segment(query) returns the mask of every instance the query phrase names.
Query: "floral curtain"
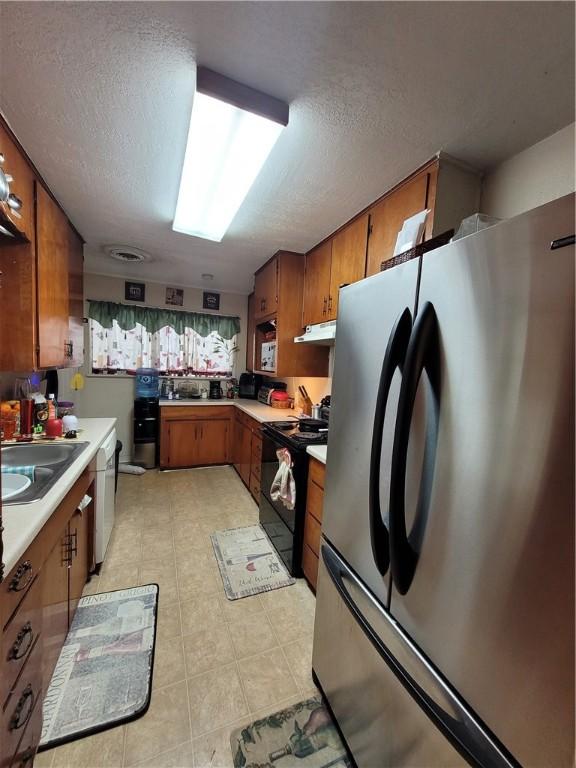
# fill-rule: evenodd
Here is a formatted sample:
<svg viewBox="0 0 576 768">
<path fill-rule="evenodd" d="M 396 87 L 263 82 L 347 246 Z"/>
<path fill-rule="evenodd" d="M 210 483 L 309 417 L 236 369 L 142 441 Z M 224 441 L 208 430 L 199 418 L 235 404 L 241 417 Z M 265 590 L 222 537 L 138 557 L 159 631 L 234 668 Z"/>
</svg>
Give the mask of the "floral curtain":
<svg viewBox="0 0 576 768">
<path fill-rule="evenodd" d="M 145 312 L 131 317 L 119 312 L 120 321 L 99 312 L 98 304 L 111 305 L 107 302 L 91 302 L 90 311 L 91 363 L 93 372 L 125 371 L 131 373 L 141 367 L 155 368 L 163 372 L 227 376 L 232 375 L 237 347 L 237 333 L 239 329 L 239 319 L 193 313 L 167 311 L 165 315 L 178 315 L 187 316 L 187 322 L 194 322 L 196 327 L 178 323 L 176 328 L 169 324 L 158 327 L 157 317 L 151 319 L 150 326 L 145 325 L 147 318 Z M 224 319 L 225 323 L 218 325 L 218 319 Z M 163 314 L 164 310 L 148 310 Z M 201 318 L 201 322 L 196 322 L 195 316 Z M 128 305 L 114 305 L 118 307 L 125 307 Z"/>
</svg>

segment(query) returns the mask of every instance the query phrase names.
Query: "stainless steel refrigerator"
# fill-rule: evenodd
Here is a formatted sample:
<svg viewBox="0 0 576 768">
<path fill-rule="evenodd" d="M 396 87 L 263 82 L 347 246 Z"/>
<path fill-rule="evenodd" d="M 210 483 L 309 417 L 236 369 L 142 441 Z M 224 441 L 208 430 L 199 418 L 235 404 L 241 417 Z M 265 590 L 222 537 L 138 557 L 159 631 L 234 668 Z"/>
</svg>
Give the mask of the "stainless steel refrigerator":
<svg viewBox="0 0 576 768">
<path fill-rule="evenodd" d="M 518 765 L 557 768 L 574 764 L 574 194 L 563 198 L 343 289 L 340 294 L 313 657 L 314 671 L 358 768 Z"/>
</svg>

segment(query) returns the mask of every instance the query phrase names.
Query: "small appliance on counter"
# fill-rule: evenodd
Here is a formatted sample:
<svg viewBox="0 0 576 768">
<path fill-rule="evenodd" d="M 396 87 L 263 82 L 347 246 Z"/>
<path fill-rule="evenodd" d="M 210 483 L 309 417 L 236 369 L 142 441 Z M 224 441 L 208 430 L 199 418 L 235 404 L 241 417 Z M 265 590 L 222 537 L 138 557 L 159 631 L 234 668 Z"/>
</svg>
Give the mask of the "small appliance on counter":
<svg viewBox="0 0 576 768">
<path fill-rule="evenodd" d="M 274 392 L 282 392 L 286 393 L 287 387 L 285 382 L 269 381 L 260 387 L 257 398 L 262 404 L 270 405 L 272 401 L 272 396 Z"/>
<path fill-rule="evenodd" d="M 218 399 L 222 399 L 223 395 L 221 385 L 219 380 L 217 381 L 209 381 L 209 399 L 215 400 Z"/>
<path fill-rule="evenodd" d="M 257 399 L 259 390 L 262 384 L 262 377 L 261 375 L 245 372 L 240 375 L 239 382 L 239 397 L 247 399 Z"/>
</svg>

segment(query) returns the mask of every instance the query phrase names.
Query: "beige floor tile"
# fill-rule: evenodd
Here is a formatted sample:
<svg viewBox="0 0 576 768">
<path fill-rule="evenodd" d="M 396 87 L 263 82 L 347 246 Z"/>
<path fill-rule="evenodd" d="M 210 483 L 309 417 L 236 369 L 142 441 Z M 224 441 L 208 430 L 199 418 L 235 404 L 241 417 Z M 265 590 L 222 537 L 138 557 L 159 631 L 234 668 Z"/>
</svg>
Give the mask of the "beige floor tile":
<svg viewBox="0 0 576 768">
<path fill-rule="evenodd" d="M 239 618 L 228 624 L 229 629 L 237 659 L 245 658 L 262 652 L 270 649 L 278 645 L 277 639 L 271 627 L 266 615 L 250 614 L 249 615 Z"/>
<path fill-rule="evenodd" d="M 157 527 L 144 528 L 142 532 L 141 543 L 142 560 L 146 561 L 150 559 L 174 559 L 174 544 L 171 526 L 155 526 Z"/>
<path fill-rule="evenodd" d="M 314 682 L 312 678 L 312 648 L 313 646 L 311 638 L 304 638 L 281 647 L 284 652 L 287 659 L 289 668 L 301 692 L 309 691 L 314 688 Z"/>
<path fill-rule="evenodd" d="M 173 559 L 165 558 L 167 559 L 151 560 L 142 562 L 140 568 L 140 584 L 157 583 L 160 590 L 159 599 L 168 604 L 177 601 L 178 597 L 175 562 Z"/>
<path fill-rule="evenodd" d="M 212 627 L 224 622 L 224 617 L 219 600 L 220 595 L 209 595 L 207 596 L 199 595 L 192 599 L 184 601 L 180 603 L 180 607 L 182 626 L 182 632 L 184 635 L 191 634 L 200 628 L 209 626 Z"/>
<path fill-rule="evenodd" d="M 238 673 L 236 663 L 229 666 L 220 668 L 188 680 L 191 724 L 193 736 L 199 736 L 245 717 L 249 712 Z"/>
<path fill-rule="evenodd" d="M 178 560 L 177 574 L 179 594 L 182 601 L 192 599 L 200 595 L 209 595 L 223 592 L 222 581 L 218 569 L 216 565 L 204 566 L 197 566 L 193 558 L 187 561 Z"/>
<path fill-rule="evenodd" d="M 267 615 L 274 631 L 280 643 L 287 643 L 300 638 L 310 638 L 313 636 L 314 624 L 314 611 L 303 603 L 299 605 L 276 609 L 267 611 Z"/>
<path fill-rule="evenodd" d="M 226 621 L 233 621 L 243 616 L 252 615 L 263 612 L 263 604 L 258 595 L 251 596 L 235 600 L 229 600 L 224 593 L 218 596 L 222 613 Z"/>
<path fill-rule="evenodd" d="M 315 598 L 304 579 L 298 579 L 295 584 L 278 589 L 266 592 L 261 594 L 261 599 L 264 606 L 265 610 L 285 609 L 304 606 L 314 609 L 315 605 Z"/>
<path fill-rule="evenodd" d="M 183 637 L 186 672 L 189 678 L 208 671 L 231 663 L 235 660 L 234 650 L 227 626 L 224 622 L 219 625 L 198 628 L 192 633 Z"/>
<path fill-rule="evenodd" d="M 234 768 L 233 759 L 230 740 L 230 736 L 233 731 L 247 724 L 250 716 L 246 717 L 224 727 L 199 737 L 193 740 L 195 768 Z"/>
<path fill-rule="evenodd" d="M 194 768 L 193 749 L 191 741 L 186 743 L 154 757 L 137 764 L 140 768 Z"/>
<path fill-rule="evenodd" d="M 48 750 L 48 751 L 37 753 L 34 760 L 34 764 L 35 768 L 51 768 L 55 753 L 55 750 Z"/>
<path fill-rule="evenodd" d="M 157 638 L 168 638 L 180 636 L 182 633 L 182 627 L 181 622 L 180 607 L 177 602 L 170 603 L 166 603 L 161 599 L 159 599 L 158 606 L 157 626 L 156 628 Z"/>
<path fill-rule="evenodd" d="M 186 678 L 183 649 L 182 637 L 179 635 L 175 637 L 157 637 L 154 656 L 153 685 L 154 689 L 161 688 L 181 681 Z"/>
<path fill-rule="evenodd" d="M 166 500 L 161 503 L 163 504 L 154 504 L 153 502 L 146 500 L 146 505 L 142 510 L 139 520 L 142 528 L 156 527 L 166 525 L 170 525 L 171 518 L 170 503 Z"/>
<path fill-rule="evenodd" d="M 106 562 L 116 561 L 120 566 L 124 563 L 139 562 L 141 558 L 141 534 L 139 530 L 134 531 L 128 534 L 120 529 L 115 529 L 110 539 L 106 553 Z"/>
<path fill-rule="evenodd" d="M 299 693 L 276 703 L 251 712 L 250 717 L 250 722 L 254 722 L 260 718 L 269 716 L 288 708 L 298 703 L 314 697 L 321 697 L 320 692 L 314 688 L 303 693 Z"/>
<path fill-rule="evenodd" d="M 99 586 L 101 592 L 127 588 L 140 585 L 139 578 L 139 568 L 137 563 L 129 563 L 122 565 L 115 563 L 108 564 L 105 560 L 101 574 Z"/>
<path fill-rule="evenodd" d="M 254 711 L 275 703 L 296 694 L 298 690 L 282 651 L 277 648 L 238 662 L 238 667 L 244 690 L 250 709 Z"/>
<path fill-rule="evenodd" d="M 111 768 L 121 768 L 123 760 L 124 738 L 125 726 L 119 726 L 95 735 L 80 739 L 53 750 L 54 755 L 52 764 L 53 768 Z M 38 765 L 36 759 L 34 764 Z"/>
<path fill-rule="evenodd" d="M 153 693 L 149 710 L 144 716 L 126 726 L 125 765 L 130 766 L 159 754 L 191 740 L 188 701 L 185 682 L 181 682 L 168 687 L 157 689 Z"/>
</svg>

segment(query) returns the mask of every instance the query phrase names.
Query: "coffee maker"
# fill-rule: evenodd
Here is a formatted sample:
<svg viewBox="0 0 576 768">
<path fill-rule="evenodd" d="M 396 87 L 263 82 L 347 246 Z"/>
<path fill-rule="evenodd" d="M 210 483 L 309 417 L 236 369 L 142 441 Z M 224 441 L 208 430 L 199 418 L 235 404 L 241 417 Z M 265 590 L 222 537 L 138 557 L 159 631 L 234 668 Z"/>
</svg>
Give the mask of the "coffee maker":
<svg viewBox="0 0 576 768">
<path fill-rule="evenodd" d="M 209 399 L 221 399 L 223 396 L 222 387 L 221 389 L 220 381 L 209 381 Z"/>
</svg>

